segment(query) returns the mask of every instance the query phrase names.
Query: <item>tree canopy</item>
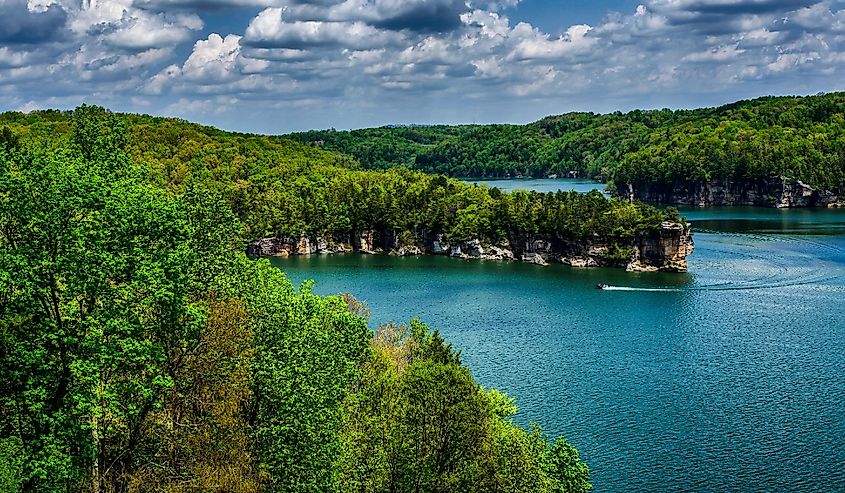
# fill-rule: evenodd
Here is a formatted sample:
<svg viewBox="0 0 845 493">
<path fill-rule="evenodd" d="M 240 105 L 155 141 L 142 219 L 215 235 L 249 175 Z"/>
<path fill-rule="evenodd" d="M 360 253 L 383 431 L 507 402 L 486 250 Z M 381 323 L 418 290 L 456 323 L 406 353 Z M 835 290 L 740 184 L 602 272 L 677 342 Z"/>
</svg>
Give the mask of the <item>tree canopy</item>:
<svg viewBox="0 0 845 493">
<path fill-rule="evenodd" d="M 0 492 L 51 492 L 62 491 L 393 492 L 434 491 L 585 492 L 591 488 L 588 468 L 564 438 L 550 440 L 535 427 L 526 430 L 513 422 L 514 401 L 501 393 L 480 388 L 449 343 L 419 321 L 370 331 L 362 304 L 346 296 L 315 296 L 308 282 L 296 289 L 279 269 L 245 256 L 243 235 L 273 224 L 276 202 L 263 198 L 266 209 L 251 212 L 265 193 L 310 193 L 320 189 L 274 187 L 272 178 L 291 183 L 335 183 L 362 194 L 363 182 L 347 173 L 377 181 L 413 176 L 406 185 L 428 184 L 421 176 L 350 171 L 347 157 L 250 136 L 231 136 L 182 122 L 116 115 L 101 108 L 84 106 L 70 114 L 6 115 L 11 145 L 0 147 Z M 361 208 L 343 220 L 375 220 Z M 307 229 L 319 214 L 296 217 Z"/>
<path fill-rule="evenodd" d="M 527 125 L 483 125 L 388 127 L 342 132 L 331 130 L 296 133 L 285 136 L 323 149 L 338 151 L 354 156 L 367 168 L 377 169 L 398 166 L 461 177 L 565 176 L 572 171 L 579 175 L 617 183 L 656 184 L 690 183 L 711 179 L 746 181 L 782 176 L 798 179 L 821 189 L 842 190 L 845 179 L 845 93 L 831 93 L 805 97 L 767 97 L 738 102 L 719 107 L 690 110 L 638 110 L 606 114 L 574 113 L 548 117 Z"/>
<path fill-rule="evenodd" d="M 495 188 L 479 187 L 440 175 L 399 167 L 382 170 L 361 169 L 362 165 L 352 157 L 309 146 L 284 138 L 230 133 L 181 121 L 138 115 L 113 115 L 114 124 L 126 129 L 125 146 L 129 160 L 144 165 L 139 169 L 149 184 L 177 195 L 198 188 L 219 194 L 239 220 L 244 238 L 318 236 L 342 243 L 353 243 L 363 231 L 374 231 L 379 238 L 399 238 L 416 244 L 437 233 L 458 241 L 477 239 L 491 243 L 509 243 L 518 251 L 533 234 L 564 244 L 597 240 L 625 250 L 638 233 L 655 229 L 662 221 L 678 219 L 676 214 L 641 205 L 606 199 L 600 193 L 583 194 L 567 192 L 545 194 L 524 192 L 504 193 Z M 26 146 L 29 142 L 59 150 L 74 145 L 83 153 L 99 153 L 99 147 L 113 142 L 116 130 L 99 123 L 86 124 L 99 133 L 87 147 L 80 146 L 70 127 L 71 115 L 51 111 L 24 115 L 9 112 L 0 118 Z M 87 107 L 77 111 L 92 112 L 103 111 Z"/>
</svg>

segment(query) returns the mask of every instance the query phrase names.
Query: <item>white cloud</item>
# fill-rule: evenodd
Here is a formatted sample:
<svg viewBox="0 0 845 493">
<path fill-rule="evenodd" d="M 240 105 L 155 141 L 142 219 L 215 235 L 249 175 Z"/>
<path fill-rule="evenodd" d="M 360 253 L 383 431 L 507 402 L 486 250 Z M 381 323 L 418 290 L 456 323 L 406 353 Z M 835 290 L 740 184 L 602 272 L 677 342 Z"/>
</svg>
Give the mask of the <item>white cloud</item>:
<svg viewBox="0 0 845 493">
<path fill-rule="evenodd" d="M 525 23 L 519 23 L 511 35 L 519 40 L 511 54 L 510 58 L 521 60 L 540 60 L 561 59 L 570 55 L 586 54 L 599 40 L 586 37 L 592 28 L 587 25 L 579 25 L 571 26 L 561 38 L 554 39 Z"/>
<path fill-rule="evenodd" d="M 283 18 L 283 9 L 269 8 L 261 12 L 247 27 L 244 38 L 245 44 L 262 48 L 298 49 L 329 46 L 363 50 L 397 43 L 403 39 L 402 35 L 389 31 L 378 29 L 362 22 L 318 21 L 300 21 L 286 22 Z"/>
<path fill-rule="evenodd" d="M 236 63 L 240 50 L 240 36 L 234 35 L 228 35 L 224 38 L 213 32 L 207 39 L 197 41 L 191 54 L 182 68 L 182 73 L 186 78 L 198 80 L 204 82 L 224 80 L 235 76 Z"/>
<path fill-rule="evenodd" d="M 34 101 L 31 100 L 15 109 L 18 111 L 27 114 L 33 111 L 36 111 L 42 109 L 40 105 Z"/>
<path fill-rule="evenodd" d="M 179 15 L 170 20 L 162 14 L 154 15 L 143 13 L 130 14 L 124 11 L 124 16 L 118 21 L 113 22 L 108 28 L 111 32 L 102 36 L 105 42 L 114 46 L 132 50 L 170 46 L 191 40 L 192 32 L 203 28 L 202 20 L 196 15 Z"/>
<path fill-rule="evenodd" d="M 805 88 L 836 89 L 845 75 L 845 2 L 828 0 L 645 0 L 627 12 L 611 13 L 593 26 L 577 23 L 550 34 L 530 23 L 511 20 L 504 9 L 519 3 L 515 0 L 1 0 L 5 15 L 0 17 L 0 104 L 15 108 L 28 101 L 72 102 L 90 98 L 153 109 L 178 104 L 182 116 L 199 115 L 223 119 L 220 107 L 228 105 L 260 113 L 272 107 L 307 112 L 329 127 L 335 118 L 380 124 L 392 116 L 430 114 L 433 121 L 466 117 L 470 111 L 500 119 L 512 119 L 509 112 L 535 116 L 574 108 L 599 110 L 625 106 L 667 105 L 682 101 L 699 102 Z M 236 13 L 230 30 L 213 34 L 204 20 L 216 29 L 228 12 Z M 214 17 L 206 17 L 209 9 L 217 9 Z"/>
<path fill-rule="evenodd" d="M 684 61 L 697 62 L 725 62 L 737 59 L 737 58 L 746 51 L 739 49 L 735 46 L 718 46 L 710 49 L 706 51 L 691 53 L 687 55 L 683 58 Z"/>
</svg>

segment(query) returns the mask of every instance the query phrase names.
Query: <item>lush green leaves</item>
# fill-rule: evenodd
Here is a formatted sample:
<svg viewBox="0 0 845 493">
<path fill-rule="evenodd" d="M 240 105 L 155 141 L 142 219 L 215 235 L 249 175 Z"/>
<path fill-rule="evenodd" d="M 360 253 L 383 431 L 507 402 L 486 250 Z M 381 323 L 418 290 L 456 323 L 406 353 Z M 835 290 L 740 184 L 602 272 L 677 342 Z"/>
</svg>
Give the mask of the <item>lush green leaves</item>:
<svg viewBox="0 0 845 493">
<path fill-rule="evenodd" d="M 356 157 L 365 167 L 377 169 L 399 165 L 459 177 L 565 176 L 570 172 L 624 185 L 630 183 L 652 186 L 672 186 L 712 179 L 750 181 L 786 175 L 820 188 L 839 190 L 845 181 L 845 93 L 833 93 L 807 97 L 766 97 L 719 107 L 694 110 L 638 110 L 608 114 L 576 113 L 548 117 L 529 125 L 390 127 L 342 132 L 331 130 L 290 134 L 290 138 L 326 149 L 346 153 Z"/>
<path fill-rule="evenodd" d="M 285 491 L 585 491 L 589 473 L 572 448 L 553 446 L 537 431 L 526 432 L 509 421 L 516 405 L 505 395 L 479 388 L 451 345 L 417 320 L 406 330 L 369 332 L 362 305 L 349 298 L 316 296 L 308 283 L 296 290 L 280 270 L 245 256 L 243 238 L 265 233 L 347 235 L 367 228 L 400 231 L 408 242 L 431 230 L 498 240 L 539 231 L 559 231 L 561 235 L 610 234 L 622 239 L 629 229 L 650 226 L 663 215 L 650 209 L 608 201 L 599 195 L 506 194 L 408 170 L 352 171 L 350 159 L 285 141 L 228 134 L 175 121 L 113 114 L 101 108 L 84 106 L 71 113 L 4 114 L 13 131 L 3 132 L 0 150 L 0 491 Z"/>
</svg>

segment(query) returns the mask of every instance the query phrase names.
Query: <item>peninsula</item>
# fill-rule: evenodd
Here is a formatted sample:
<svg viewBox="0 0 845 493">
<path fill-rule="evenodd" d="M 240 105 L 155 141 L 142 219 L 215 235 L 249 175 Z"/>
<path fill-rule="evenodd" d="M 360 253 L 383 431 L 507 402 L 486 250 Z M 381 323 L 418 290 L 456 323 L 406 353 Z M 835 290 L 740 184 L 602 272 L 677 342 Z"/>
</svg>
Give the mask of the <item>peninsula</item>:
<svg viewBox="0 0 845 493">
<path fill-rule="evenodd" d="M 398 166 L 457 177 L 480 177 L 497 178 L 565 176 L 591 178 L 606 184 L 615 196 L 659 204 L 700 206 L 745 205 L 776 207 L 841 207 L 845 198 L 845 93 L 838 92 L 802 97 L 767 97 L 741 101 L 715 108 L 641 110 L 605 114 L 573 113 L 547 117 L 527 125 L 396 126 L 349 131 L 325 130 L 291 134 L 289 138 L 324 149 L 350 154 L 366 167 L 377 169 Z"/>
</svg>

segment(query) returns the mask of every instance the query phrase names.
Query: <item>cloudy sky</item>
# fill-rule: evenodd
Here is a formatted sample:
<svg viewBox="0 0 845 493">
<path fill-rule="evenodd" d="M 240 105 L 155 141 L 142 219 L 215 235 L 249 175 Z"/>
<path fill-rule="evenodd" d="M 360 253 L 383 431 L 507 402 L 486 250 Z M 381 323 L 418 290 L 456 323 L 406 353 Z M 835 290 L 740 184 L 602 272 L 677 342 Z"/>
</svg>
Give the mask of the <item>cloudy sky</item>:
<svg viewBox="0 0 845 493">
<path fill-rule="evenodd" d="M 606 111 L 661 107 L 698 107 L 769 94 L 804 94 L 845 89 L 845 0 L 193 0 L 0 0 L 0 110 L 71 108 L 82 102 L 101 104 L 113 109 L 181 117 L 234 130 L 274 133 L 315 128 L 349 128 L 399 123 L 529 122 L 546 115 L 576 110 Z"/>
</svg>

